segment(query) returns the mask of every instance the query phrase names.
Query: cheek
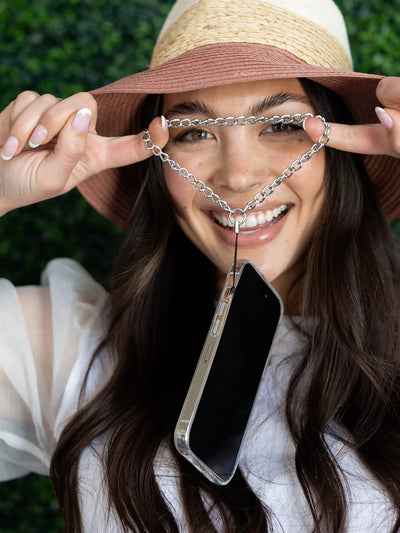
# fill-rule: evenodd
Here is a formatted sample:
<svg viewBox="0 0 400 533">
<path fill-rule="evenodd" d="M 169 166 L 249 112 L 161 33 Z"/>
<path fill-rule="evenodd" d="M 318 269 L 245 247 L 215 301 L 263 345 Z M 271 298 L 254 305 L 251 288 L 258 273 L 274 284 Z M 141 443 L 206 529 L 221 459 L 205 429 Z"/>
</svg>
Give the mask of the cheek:
<svg viewBox="0 0 400 533">
<path fill-rule="evenodd" d="M 302 206 L 314 211 L 319 212 L 321 208 L 323 201 L 325 189 L 325 158 L 323 153 L 320 153 L 313 156 L 313 159 L 306 163 L 302 169 L 294 174 L 292 178 L 289 178 L 289 183 L 291 180 L 291 186 L 293 190 L 298 197 Z"/>
<path fill-rule="evenodd" d="M 304 168 L 287 181 L 288 184 L 297 198 L 298 205 L 295 211 L 293 239 L 293 245 L 296 247 L 298 255 L 302 253 L 312 239 L 320 219 L 323 207 L 325 195 L 325 157 L 321 152 L 315 158 L 304 165 Z"/>
<path fill-rule="evenodd" d="M 169 192 L 180 215 L 184 217 L 184 212 L 187 212 L 193 202 L 196 192 L 195 188 L 176 172 L 169 168 L 164 168 L 164 175 L 165 181 Z"/>
</svg>

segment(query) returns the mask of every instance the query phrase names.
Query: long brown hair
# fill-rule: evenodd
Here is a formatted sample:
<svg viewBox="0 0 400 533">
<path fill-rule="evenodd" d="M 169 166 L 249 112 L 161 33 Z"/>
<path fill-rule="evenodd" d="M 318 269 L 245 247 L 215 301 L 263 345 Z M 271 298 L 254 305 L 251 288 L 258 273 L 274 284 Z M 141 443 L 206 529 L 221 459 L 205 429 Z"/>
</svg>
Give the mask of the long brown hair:
<svg viewBox="0 0 400 533">
<path fill-rule="evenodd" d="M 163 181 L 160 164 L 153 160 L 136 166 L 135 178 L 140 180 L 141 192 L 132 212 L 132 220 L 115 266 L 109 305 L 109 324 L 103 346 L 115 364 L 112 377 L 99 394 L 86 403 L 64 429 L 52 460 L 51 475 L 63 514 L 67 533 L 82 531 L 78 495 L 78 463 L 81 453 L 98 437 L 106 437 L 102 460 L 110 506 L 119 518 L 122 530 L 154 533 L 179 531 L 178 525 L 158 486 L 153 467 L 156 455 L 162 443 L 171 449 L 176 469 L 169 474 L 178 480 L 182 507 L 190 532 L 264 532 L 271 529 L 271 514 L 251 491 L 239 470 L 228 486 L 219 487 L 209 482 L 174 451 L 171 435 L 212 315 L 216 281 L 214 268 L 180 231 L 175 222 L 172 203 Z M 346 494 L 339 465 L 326 444 L 326 436 L 334 431 L 333 421 L 345 431 L 336 436 L 354 449 L 387 492 L 400 516 L 399 407 L 400 311 L 400 262 L 393 234 L 374 198 L 369 181 L 360 159 L 350 154 L 326 150 L 326 193 L 320 223 L 304 258 L 304 270 L 292 292 L 294 298 L 300 298 L 302 315 L 319 317 L 319 324 L 309 338 L 308 347 L 292 377 L 287 396 L 287 419 L 296 447 L 296 466 L 298 476 L 312 513 L 316 533 L 344 532 L 346 528 Z M 335 94 L 308 80 L 302 80 L 315 110 L 331 121 L 350 121 L 348 111 Z M 138 131 L 158 113 L 160 97 L 150 96 L 144 104 Z M 218 516 L 218 522 L 212 521 L 210 515 Z M 213 502 L 212 508 L 206 506 L 205 501 Z M 392 530 L 400 528 L 400 520 Z"/>
</svg>

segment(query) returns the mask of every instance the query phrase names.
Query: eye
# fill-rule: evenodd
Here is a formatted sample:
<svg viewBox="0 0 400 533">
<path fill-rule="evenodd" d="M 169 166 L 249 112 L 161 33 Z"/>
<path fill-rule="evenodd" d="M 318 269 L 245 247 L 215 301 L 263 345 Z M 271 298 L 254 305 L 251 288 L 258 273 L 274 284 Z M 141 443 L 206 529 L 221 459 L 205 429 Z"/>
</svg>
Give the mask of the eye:
<svg viewBox="0 0 400 533">
<path fill-rule="evenodd" d="M 183 132 L 175 137 L 174 142 L 194 142 L 206 140 L 214 138 L 213 134 L 208 131 L 200 129 L 191 129 L 191 130 Z"/>
<path fill-rule="evenodd" d="M 303 131 L 302 127 L 300 125 L 296 124 L 289 124 L 282 122 L 278 122 L 273 124 L 272 124 L 267 128 L 263 131 L 266 133 L 289 133 L 293 131 Z"/>
</svg>

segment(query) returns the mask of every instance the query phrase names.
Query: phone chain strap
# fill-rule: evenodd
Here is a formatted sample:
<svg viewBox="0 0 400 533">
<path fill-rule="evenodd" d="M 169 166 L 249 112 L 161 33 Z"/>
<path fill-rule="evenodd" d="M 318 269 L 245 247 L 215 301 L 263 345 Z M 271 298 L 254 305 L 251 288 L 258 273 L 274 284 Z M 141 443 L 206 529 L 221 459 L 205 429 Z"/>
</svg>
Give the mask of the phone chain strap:
<svg viewBox="0 0 400 533">
<path fill-rule="evenodd" d="M 233 271 L 232 292 L 236 291 L 235 290 L 235 283 L 236 271 L 237 259 L 238 243 L 238 239 L 240 228 L 240 221 L 236 218 L 234 227 L 235 231 L 235 243 L 234 254 Z"/>
</svg>

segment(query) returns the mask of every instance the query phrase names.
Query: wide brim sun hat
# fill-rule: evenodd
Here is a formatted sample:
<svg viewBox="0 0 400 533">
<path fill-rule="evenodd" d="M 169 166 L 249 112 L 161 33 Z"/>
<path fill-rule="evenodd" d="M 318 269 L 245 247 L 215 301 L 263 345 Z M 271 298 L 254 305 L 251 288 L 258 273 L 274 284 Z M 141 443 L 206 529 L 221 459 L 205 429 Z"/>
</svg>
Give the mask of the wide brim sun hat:
<svg viewBox="0 0 400 533">
<path fill-rule="evenodd" d="M 132 120 L 140 104 L 148 94 L 175 93 L 221 85 L 261 80 L 291 78 L 308 78 L 336 92 L 349 107 L 358 124 L 378 122 L 373 108 L 379 104 L 374 91 L 382 76 L 354 72 L 345 24 L 341 13 L 333 0 L 178 0 L 172 8 L 164 24 L 154 49 L 151 65 L 148 70 L 124 78 L 92 92 L 98 103 L 97 133 L 107 136 L 119 136 L 132 134 Z M 125 226 L 138 192 L 133 166 L 116 169 L 109 169 L 88 179 L 79 186 L 81 193 L 102 215 L 121 227 Z M 400 160 L 387 156 L 369 155 L 364 157 L 366 167 L 380 202 L 388 218 L 392 221 L 400 217 Z"/>
</svg>

